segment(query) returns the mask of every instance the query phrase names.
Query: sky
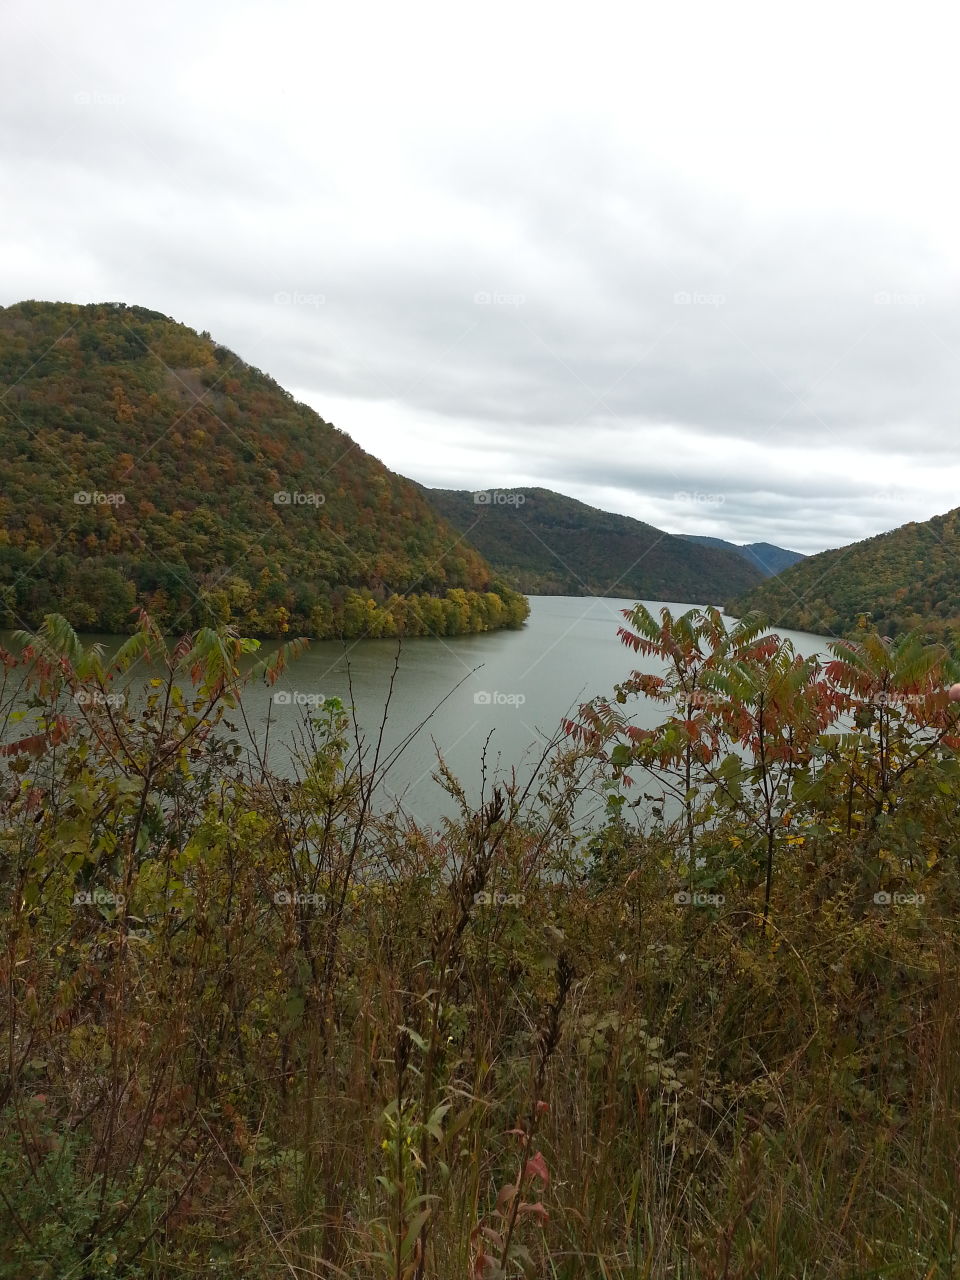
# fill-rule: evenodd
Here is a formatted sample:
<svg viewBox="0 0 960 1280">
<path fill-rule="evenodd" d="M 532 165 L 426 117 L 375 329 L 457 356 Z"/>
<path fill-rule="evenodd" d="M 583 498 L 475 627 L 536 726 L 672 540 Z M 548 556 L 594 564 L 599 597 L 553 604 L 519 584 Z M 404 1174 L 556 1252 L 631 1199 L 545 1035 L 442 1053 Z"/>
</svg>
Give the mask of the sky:
<svg viewBox="0 0 960 1280">
<path fill-rule="evenodd" d="M 426 485 L 473 489 L 539 485 L 676 532 L 773 543 L 811 554 L 960 506 L 960 190 L 955 161 L 958 20 L 943 3 L 892 4 L 540 3 L 263 3 L 6 0 L 0 58 L 0 306 L 27 299 L 140 304 L 205 331 L 316 409 L 395 470 Z"/>
</svg>

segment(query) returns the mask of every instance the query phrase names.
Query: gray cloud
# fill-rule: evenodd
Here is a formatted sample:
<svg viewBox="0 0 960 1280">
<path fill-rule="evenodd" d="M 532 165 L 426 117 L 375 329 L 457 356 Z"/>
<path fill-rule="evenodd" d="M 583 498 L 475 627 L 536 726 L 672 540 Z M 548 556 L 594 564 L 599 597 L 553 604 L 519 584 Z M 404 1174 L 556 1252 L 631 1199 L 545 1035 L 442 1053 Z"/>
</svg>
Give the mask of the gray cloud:
<svg viewBox="0 0 960 1280">
<path fill-rule="evenodd" d="M 466 34 L 441 4 L 403 22 L 386 4 L 334 15 L 297 2 L 266 9 L 173 2 L 155 16 L 110 2 L 84 13 L 58 0 L 40 10 L 22 1 L 11 6 L 0 71 L 8 88 L 0 113 L 0 137 L 9 199 L 0 215 L 3 303 L 26 297 L 139 302 L 212 334 L 292 390 L 393 467 L 429 485 L 540 484 L 672 529 L 821 550 L 950 508 L 960 475 L 955 440 L 960 395 L 955 193 L 943 174 L 951 113 L 938 111 L 937 49 L 918 65 L 902 62 L 901 36 L 872 32 L 864 62 L 862 25 L 833 22 L 830 50 L 818 45 L 816 20 L 787 55 L 758 58 L 770 15 L 756 6 L 754 45 L 702 8 L 694 44 L 682 18 L 601 4 L 593 18 L 603 39 L 568 28 L 544 5 L 519 13 L 499 3 Z M 892 106 L 883 69 L 905 81 Z M 817 81 L 818 60 L 847 77 Z"/>
</svg>

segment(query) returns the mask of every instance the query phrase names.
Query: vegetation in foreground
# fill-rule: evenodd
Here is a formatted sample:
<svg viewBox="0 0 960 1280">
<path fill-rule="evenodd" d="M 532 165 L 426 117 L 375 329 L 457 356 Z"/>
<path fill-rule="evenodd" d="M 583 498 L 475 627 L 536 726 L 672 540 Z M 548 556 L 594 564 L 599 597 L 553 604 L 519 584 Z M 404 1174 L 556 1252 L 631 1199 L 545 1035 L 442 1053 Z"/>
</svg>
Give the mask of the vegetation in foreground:
<svg viewBox="0 0 960 1280">
<path fill-rule="evenodd" d="M 168 653 L 149 618 L 108 665 L 54 616 L 3 663 L 2 900 L 0 1142 L 0 1277 L 49 1280 L 318 1277 L 744 1280 L 748 1277 L 945 1277 L 957 1275 L 960 1142 L 957 709 L 943 693 L 958 671 L 946 649 L 864 633 L 820 665 L 746 619 L 728 630 L 717 612 L 655 618 L 639 606 L 629 614 L 622 639 L 664 664 L 587 706 L 528 776 L 489 778 L 475 807 L 440 762 L 437 778 L 459 802 L 459 816 L 434 833 L 374 806 L 376 785 L 389 765 L 375 740 L 367 750 L 335 701 L 309 719 L 297 778 L 276 778 L 232 740 L 242 655 L 255 646 L 227 632 L 201 631 Z M 122 695 L 134 664 L 148 650 L 167 667 L 142 699 Z M 25 683 L 43 717 L 15 735 L 9 706 Z M 663 725 L 644 731 L 630 717 L 639 695 L 663 702 Z M 603 814 L 590 835 L 580 832 L 572 803 L 594 794 Z M 274 681 L 294 644 L 246 677 Z"/>
</svg>

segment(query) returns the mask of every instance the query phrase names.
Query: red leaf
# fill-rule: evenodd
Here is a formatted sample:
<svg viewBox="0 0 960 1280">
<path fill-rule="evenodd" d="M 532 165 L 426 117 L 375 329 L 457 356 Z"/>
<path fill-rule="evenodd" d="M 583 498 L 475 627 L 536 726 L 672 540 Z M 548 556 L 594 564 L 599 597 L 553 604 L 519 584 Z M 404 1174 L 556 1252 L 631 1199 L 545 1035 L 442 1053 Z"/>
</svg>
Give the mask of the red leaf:
<svg viewBox="0 0 960 1280">
<path fill-rule="evenodd" d="M 503 1212 L 517 1194 L 518 1189 L 516 1185 L 509 1183 L 503 1186 L 499 1193 L 496 1204 L 496 1210 Z"/>
<path fill-rule="evenodd" d="M 534 1156 L 527 1160 L 524 1172 L 524 1178 L 531 1177 L 539 1177 L 545 1185 L 549 1185 L 550 1177 L 542 1152 L 538 1151 Z"/>
</svg>

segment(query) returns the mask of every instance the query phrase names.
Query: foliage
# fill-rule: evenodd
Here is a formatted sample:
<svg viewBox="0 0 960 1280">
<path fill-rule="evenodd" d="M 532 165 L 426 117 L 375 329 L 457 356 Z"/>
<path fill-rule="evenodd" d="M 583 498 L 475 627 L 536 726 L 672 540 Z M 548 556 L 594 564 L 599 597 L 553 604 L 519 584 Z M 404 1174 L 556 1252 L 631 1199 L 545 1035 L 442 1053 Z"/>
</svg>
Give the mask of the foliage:
<svg viewBox="0 0 960 1280">
<path fill-rule="evenodd" d="M 163 631 L 232 624 L 248 635 L 375 636 L 449 634 L 523 625 L 527 602 L 496 579 L 477 552 L 438 518 L 415 485 L 394 474 L 269 378 L 208 338 L 144 308 L 107 304 L 85 306 L 27 302 L 0 310 L 0 440 L 4 461 L 0 508 L 0 628 L 38 624 L 54 610 L 80 629 L 124 633 L 134 630 L 134 606 L 145 605 Z"/>
<path fill-rule="evenodd" d="M 763 922 L 769 914 L 775 860 L 784 848 L 842 832 L 881 892 L 883 873 L 901 876 L 909 869 L 892 856 L 891 847 L 900 843 L 911 872 L 916 862 L 911 852 L 933 815 L 928 811 L 922 824 L 914 811 L 922 803 L 933 807 L 948 830 L 950 801 L 935 804 L 935 796 L 953 796 L 960 732 L 947 689 L 960 670 L 943 645 L 926 645 L 914 634 L 895 641 L 864 631 L 861 642 L 833 641 L 831 663 L 799 656 L 790 640 L 768 633 L 760 615 L 747 615 L 729 629 L 716 609 L 675 617 L 664 607 L 659 621 L 640 603 L 625 614 L 631 628 L 620 628 L 620 639 L 636 651 L 659 658 L 666 674 L 637 673 L 617 688 L 614 701 L 601 697 L 586 705 L 568 730 L 608 761 L 615 787 L 607 805 L 620 813 L 623 787 L 632 785 L 632 770 L 639 768 L 659 785 L 658 814 L 671 799 L 679 813 L 674 825 L 688 853 L 688 892 L 711 891 L 732 883 L 746 889 L 763 877 Z M 622 706 L 639 695 L 673 705 L 673 710 L 656 729 L 639 728 Z"/>
<path fill-rule="evenodd" d="M 733 613 L 761 610 L 776 626 L 851 638 L 867 623 L 894 638 L 918 629 L 928 639 L 955 645 L 960 636 L 960 590 L 956 570 L 960 544 L 960 507 L 924 522 L 912 522 L 875 537 L 813 555 L 743 594 L 727 607 Z"/>
<path fill-rule="evenodd" d="M 149 617 L 110 662 L 55 616 L 0 661 L 0 1143 L 0 1278 L 153 1280 L 194 1275 L 253 1280 L 282 1277 L 635 1279 L 953 1277 L 960 1266 L 957 1154 L 960 1149 L 960 971 L 957 710 L 942 694 L 957 668 L 944 648 L 866 635 L 814 663 L 748 618 L 728 629 L 717 611 L 654 618 L 640 606 L 629 612 L 622 638 L 661 665 L 588 706 L 526 776 L 483 777 L 478 807 L 439 761 L 436 778 L 459 803 L 459 816 L 434 832 L 376 801 L 383 763 L 334 700 L 304 722 L 311 747 L 295 777 L 278 777 L 241 749 L 231 725 L 247 680 L 274 681 L 298 645 L 258 663 L 255 642 L 209 628 L 169 650 Z M 661 727 L 632 733 L 631 704 L 642 695 L 669 710 Z M 659 819 L 631 808 L 628 778 L 660 787 Z M 573 819 L 576 798 L 610 802 L 586 841 Z M 123 685 L 143 653 L 162 674 L 142 690 Z M 28 693 L 39 721 L 12 720 L 9 707 Z"/>
<path fill-rule="evenodd" d="M 719 600 L 752 587 L 760 578 L 759 570 L 733 551 L 693 543 L 631 518 L 599 510 L 555 492 L 536 487 L 491 491 L 497 500 L 477 503 L 472 492 L 423 488 L 421 492 L 439 514 L 470 541 L 513 588 L 532 594 L 594 595 L 654 599 Z"/>
<path fill-rule="evenodd" d="M 727 549 L 741 556 L 756 567 L 764 578 L 772 576 L 805 558 L 804 554 L 778 547 L 766 542 L 746 544 L 735 544 L 723 539 L 707 536 L 682 534 L 683 539 L 704 545 Z"/>
</svg>

